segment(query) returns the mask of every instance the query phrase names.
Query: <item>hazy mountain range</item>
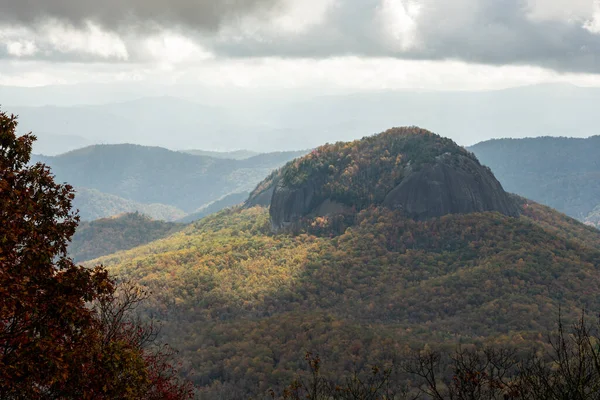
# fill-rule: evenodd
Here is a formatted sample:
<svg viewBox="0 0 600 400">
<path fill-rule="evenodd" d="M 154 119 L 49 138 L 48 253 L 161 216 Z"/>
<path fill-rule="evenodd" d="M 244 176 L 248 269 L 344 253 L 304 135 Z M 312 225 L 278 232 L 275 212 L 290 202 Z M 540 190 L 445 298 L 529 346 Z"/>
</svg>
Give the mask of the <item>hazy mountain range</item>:
<svg viewBox="0 0 600 400">
<path fill-rule="evenodd" d="M 307 151 L 283 152 L 262 154 L 241 160 L 200 156 L 154 147 L 124 144 L 120 145 L 94 145 L 56 156 L 33 156 L 32 162 L 42 162 L 50 166 L 58 181 L 67 182 L 75 187 L 79 193 L 74 203 L 82 218 L 87 220 L 110 216 L 126 212 L 138 211 L 157 219 L 176 220 L 197 212 L 200 217 L 216 201 L 223 207 L 239 203 L 268 173 Z"/>
<path fill-rule="evenodd" d="M 0 87 L 0 96 L 4 99 L 3 107 L 21 116 L 22 132 L 32 130 L 41 138 L 34 151 L 41 154 L 55 155 L 73 148 L 64 137 L 64 148 L 58 145 L 61 134 L 86 143 L 135 143 L 172 149 L 234 150 L 245 149 L 259 153 L 292 149 L 313 148 L 325 142 L 356 139 L 394 126 L 417 125 L 448 136 L 462 145 L 470 145 L 485 140 L 498 137 L 553 136 L 585 137 L 597 134 L 596 104 L 600 103 L 600 89 L 558 84 L 551 84 L 492 91 L 467 92 L 398 91 L 380 91 L 328 94 L 318 96 L 294 92 L 253 93 L 239 92 L 224 93 L 201 89 L 191 93 L 189 88 L 176 96 L 155 96 L 153 91 L 140 92 L 138 98 L 118 92 L 121 101 L 107 101 L 117 96 L 106 94 L 95 98 L 96 102 L 106 100 L 104 104 L 70 104 L 65 99 L 78 91 L 78 86 L 69 87 L 23 88 Z M 52 106 L 43 105 L 42 98 L 51 100 L 53 91 L 57 92 Z"/>
<path fill-rule="evenodd" d="M 587 139 L 542 137 L 525 139 L 503 139 L 486 141 L 473 146 L 468 149 L 475 153 L 481 162 L 491 168 L 506 190 L 540 202 L 583 221 L 600 203 L 600 136 L 593 136 Z"/>
</svg>

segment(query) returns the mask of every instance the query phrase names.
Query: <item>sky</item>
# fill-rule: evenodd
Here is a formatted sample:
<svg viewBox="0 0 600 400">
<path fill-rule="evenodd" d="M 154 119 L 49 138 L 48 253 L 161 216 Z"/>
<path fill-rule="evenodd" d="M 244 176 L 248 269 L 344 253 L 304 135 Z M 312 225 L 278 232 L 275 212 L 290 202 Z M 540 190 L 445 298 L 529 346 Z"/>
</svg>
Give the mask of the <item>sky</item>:
<svg viewBox="0 0 600 400">
<path fill-rule="evenodd" d="M 352 90 L 414 88 L 448 90 L 484 90 L 547 82 L 566 82 L 582 86 L 600 86 L 600 0 L 199 0 L 0 0 L 0 85 L 27 86 L 86 83 L 131 83 L 198 84 L 222 87 L 263 88 L 340 88 Z"/>
</svg>

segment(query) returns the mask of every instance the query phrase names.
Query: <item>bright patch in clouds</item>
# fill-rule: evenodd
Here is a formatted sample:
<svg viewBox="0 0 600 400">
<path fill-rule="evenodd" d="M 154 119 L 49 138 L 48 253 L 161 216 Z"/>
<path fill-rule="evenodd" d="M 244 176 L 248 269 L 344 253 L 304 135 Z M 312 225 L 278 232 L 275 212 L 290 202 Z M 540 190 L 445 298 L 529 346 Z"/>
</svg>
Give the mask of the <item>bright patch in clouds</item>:
<svg viewBox="0 0 600 400">
<path fill-rule="evenodd" d="M 163 65 L 177 64 L 182 62 L 199 61 L 209 59 L 213 57 L 211 53 L 201 48 L 197 43 L 190 39 L 179 34 L 169 32 L 165 32 L 149 38 L 144 41 L 144 47 L 147 53 L 153 60 L 158 62 Z"/>
<path fill-rule="evenodd" d="M 98 26 L 90 22 L 88 22 L 82 31 L 66 24 L 52 23 L 47 24 L 42 30 L 43 35 L 41 40 L 46 39 L 51 47 L 62 53 L 80 53 L 107 59 L 128 60 L 128 52 L 125 44 L 119 36 L 113 33 L 104 31 Z"/>
<path fill-rule="evenodd" d="M 594 0 L 594 11 L 591 19 L 590 20 L 586 22 L 585 27 L 587 29 L 591 32 L 593 33 L 600 34 L 600 0 Z"/>
<path fill-rule="evenodd" d="M 8 54 L 16 57 L 31 56 L 35 54 L 38 50 L 37 47 L 33 41 L 26 40 L 22 41 L 18 41 L 10 42 L 6 43 L 6 46 Z"/>
<path fill-rule="evenodd" d="M 417 19 L 422 7 L 420 3 L 414 0 L 382 0 L 377 16 L 381 20 L 384 31 L 384 35 L 391 43 L 392 47 L 399 47 L 395 50 L 400 50 L 405 51 L 418 46 L 417 29 Z"/>
<path fill-rule="evenodd" d="M 75 58 L 90 57 L 103 59 L 128 60 L 128 52 L 124 42 L 118 35 L 103 30 L 98 26 L 90 22 L 86 23 L 82 29 L 78 29 L 70 25 L 55 21 L 49 21 L 35 28 L 9 27 L 0 27 L 0 44 L 5 46 L 8 54 L 16 57 L 39 56 L 50 58 L 54 57 L 58 54 Z"/>
<path fill-rule="evenodd" d="M 329 14 L 342 0 L 284 0 L 267 15 L 248 15 L 240 19 L 235 23 L 223 27 L 218 34 L 218 41 L 223 42 L 239 42 L 249 39 L 258 42 L 268 42 L 275 41 L 287 36 L 297 36 L 307 33 L 310 29 L 325 23 Z"/>
<path fill-rule="evenodd" d="M 281 12 L 273 17 L 270 23 L 272 30 L 295 34 L 303 33 L 312 27 L 324 23 L 329 12 L 336 4 L 340 0 L 306 0 L 300 1 L 286 0 L 279 9 Z"/>
</svg>

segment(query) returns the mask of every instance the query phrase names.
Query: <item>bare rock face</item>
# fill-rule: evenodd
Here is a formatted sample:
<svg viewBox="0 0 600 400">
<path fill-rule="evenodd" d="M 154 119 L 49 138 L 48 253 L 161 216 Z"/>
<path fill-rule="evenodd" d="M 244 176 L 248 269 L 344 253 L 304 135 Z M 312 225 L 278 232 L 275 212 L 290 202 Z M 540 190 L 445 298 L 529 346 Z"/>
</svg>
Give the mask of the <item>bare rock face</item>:
<svg viewBox="0 0 600 400">
<path fill-rule="evenodd" d="M 272 230 L 275 232 L 291 230 L 295 229 L 299 221 L 303 218 L 351 213 L 351 208 L 346 205 L 330 199 L 319 201 L 318 196 L 319 190 L 318 186 L 314 181 L 310 181 L 298 188 L 290 188 L 284 185 L 280 180 L 274 188 L 269 210 L 270 214 Z"/>
<path fill-rule="evenodd" d="M 438 158 L 435 163 L 424 166 L 418 171 L 409 171 L 401 183 L 388 193 L 383 203 L 386 207 L 403 211 L 407 216 L 417 219 L 425 219 L 442 216 L 448 214 L 463 214 L 476 212 L 495 211 L 506 215 L 515 217 L 519 215 L 518 207 L 505 191 L 489 169 L 480 165 L 472 159 L 461 155 L 452 157 L 443 155 Z"/>
<path fill-rule="evenodd" d="M 279 181 L 274 188 L 270 208 L 269 207 L 272 228 L 275 232 L 291 228 L 297 221 L 310 213 L 310 209 L 311 201 L 314 195 L 315 190 L 314 185 L 309 182 L 305 186 L 298 188 L 290 188 Z"/>
</svg>

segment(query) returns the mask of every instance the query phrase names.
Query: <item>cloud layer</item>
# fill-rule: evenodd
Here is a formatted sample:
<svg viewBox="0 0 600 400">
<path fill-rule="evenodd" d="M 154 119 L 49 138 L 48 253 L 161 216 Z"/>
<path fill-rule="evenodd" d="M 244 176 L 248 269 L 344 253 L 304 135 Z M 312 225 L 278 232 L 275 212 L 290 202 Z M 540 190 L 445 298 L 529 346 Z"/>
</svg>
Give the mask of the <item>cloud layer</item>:
<svg viewBox="0 0 600 400">
<path fill-rule="evenodd" d="M 234 19 L 249 14 L 270 11 L 277 7 L 277 0 L 156 0 L 0 0 L 0 18 L 11 23 L 18 22 L 25 24 L 32 24 L 49 18 L 56 19 L 78 25 L 90 20 L 109 29 L 129 29 L 136 26 L 163 25 L 181 25 L 201 30 L 215 30 L 225 21 Z"/>
<path fill-rule="evenodd" d="M 369 0 L 179 0 L 167 2 L 160 0 L 106 0 L 102 2 L 86 0 L 0 0 L 0 56 L 23 59 L 126 61 L 133 62 L 156 61 L 163 63 L 197 62 L 210 58 L 278 57 L 323 59 L 342 56 L 377 57 L 422 60 L 460 60 L 465 62 L 495 65 L 532 65 L 564 72 L 582 72 L 600 74 L 600 3 L 596 0 Z"/>
</svg>

